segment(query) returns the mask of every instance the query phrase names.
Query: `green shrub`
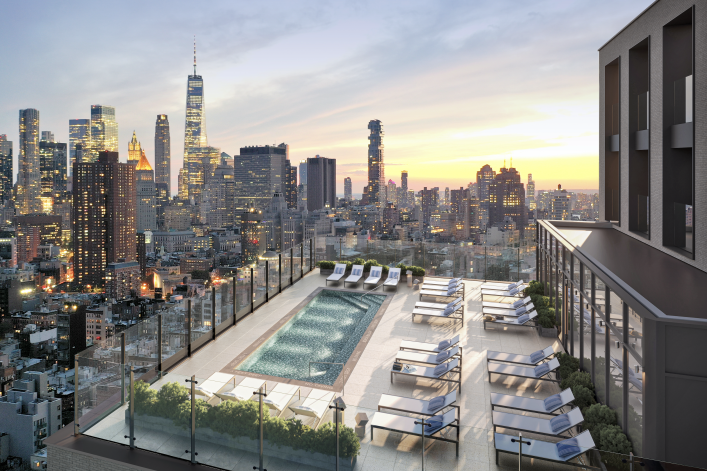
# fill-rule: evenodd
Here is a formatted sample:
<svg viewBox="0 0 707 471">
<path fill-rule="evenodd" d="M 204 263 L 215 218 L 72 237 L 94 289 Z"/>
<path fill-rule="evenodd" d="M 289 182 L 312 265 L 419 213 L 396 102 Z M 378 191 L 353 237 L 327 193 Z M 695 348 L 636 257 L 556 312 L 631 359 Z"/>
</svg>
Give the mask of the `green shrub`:
<svg viewBox="0 0 707 471">
<path fill-rule="evenodd" d="M 624 463 L 625 456 L 632 451 L 631 443 L 618 425 L 607 425 L 603 424 L 596 427 L 592 436 L 598 449 L 607 453 L 600 453 L 601 459 L 607 466 L 607 468 L 613 471 L 628 471 L 630 468 L 628 462 Z"/>
<path fill-rule="evenodd" d="M 135 402 L 135 412 L 139 414 L 150 414 L 154 407 L 156 400 L 156 390 L 150 388 L 149 384 L 144 381 L 140 380 L 136 381 L 134 386 Z"/>
<path fill-rule="evenodd" d="M 396 265 L 396 268 L 400 268 L 402 274 L 405 274 L 408 268 L 408 267 L 401 262 Z"/>
<path fill-rule="evenodd" d="M 531 300 L 536 309 L 547 308 L 551 307 L 550 306 L 549 301 L 550 303 L 550 298 L 546 296 L 544 296 L 540 294 L 530 294 Z"/>
<path fill-rule="evenodd" d="M 557 370 L 559 375 L 561 379 L 567 378 L 573 374 L 576 370 L 572 368 L 568 365 L 561 365 Z"/>
<path fill-rule="evenodd" d="M 156 394 L 154 406 L 151 411 L 157 416 L 171 419 L 175 419 L 179 413 L 179 405 L 186 401 L 189 401 L 189 393 L 187 388 L 177 382 L 171 382 L 163 386 Z"/>
<path fill-rule="evenodd" d="M 413 276 L 425 276 L 425 269 L 421 267 L 417 266 L 408 266 L 407 269 L 411 270 Z"/>
<path fill-rule="evenodd" d="M 332 261 L 321 261 L 316 264 L 318 265 L 320 269 L 334 269 L 336 262 Z"/>
<path fill-rule="evenodd" d="M 349 271 L 350 271 L 353 265 L 353 262 L 349 261 L 345 262 L 346 264 L 346 270 Z"/>
<path fill-rule="evenodd" d="M 606 405 L 596 403 L 588 407 L 583 414 L 585 419 L 584 421 L 583 428 L 589 430 L 596 444 L 599 444 L 599 438 L 600 430 L 603 426 L 610 425 L 617 425 L 617 413 Z"/>
<path fill-rule="evenodd" d="M 557 358 L 561 366 L 566 366 L 570 367 L 574 371 L 579 370 L 579 359 L 572 356 L 563 352 L 556 355 L 556 359 Z"/>
<path fill-rule="evenodd" d="M 352 263 L 354 264 L 352 265 L 363 265 L 365 264 L 365 260 L 364 259 L 359 257 L 360 258 L 355 258 Z"/>
<path fill-rule="evenodd" d="M 383 275 L 387 275 L 389 272 L 390 267 L 386 265 L 382 265 L 383 270 L 382 271 Z"/>
<path fill-rule="evenodd" d="M 544 295 L 544 285 L 540 281 L 532 280 L 527 288 L 525 288 L 524 293 L 525 296 L 536 295 Z"/>
<path fill-rule="evenodd" d="M 571 389 L 575 399 L 573 401 L 576 406 L 580 408 L 580 410 L 584 412 L 588 407 L 596 403 L 593 391 L 581 385 L 574 385 Z"/>
<path fill-rule="evenodd" d="M 368 259 L 364 264 L 364 271 L 370 271 L 370 268 L 373 266 L 379 266 L 379 264 L 376 260 L 372 259 Z"/>
<path fill-rule="evenodd" d="M 591 380 L 591 376 L 588 372 L 576 371 L 570 375 L 566 378 L 563 377 L 560 386 L 562 390 L 569 388 L 573 388 L 576 386 L 582 386 L 592 391 L 595 389 Z"/>
<path fill-rule="evenodd" d="M 544 307 L 537 309 L 538 315 L 537 321 L 542 327 L 547 328 L 551 328 L 556 326 L 556 321 L 554 308 Z"/>
</svg>

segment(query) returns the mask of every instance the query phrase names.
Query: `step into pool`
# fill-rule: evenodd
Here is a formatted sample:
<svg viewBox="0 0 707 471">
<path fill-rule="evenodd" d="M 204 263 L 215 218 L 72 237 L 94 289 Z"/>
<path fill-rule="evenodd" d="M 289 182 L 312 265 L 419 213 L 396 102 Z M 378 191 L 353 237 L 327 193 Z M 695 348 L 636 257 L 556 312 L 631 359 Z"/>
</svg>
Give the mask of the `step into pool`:
<svg viewBox="0 0 707 471">
<path fill-rule="evenodd" d="M 342 365 L 312 364 L 310 373 L 310 362 L 346 363 L 386 299 L 386 295 L 368 294 L 362 297 L 362 292 L 352 292 L 323 289 L 318 294 L 239 365 L 236 370 L 258 374 L 332 386 L 342 371 Z"/>
</svg>

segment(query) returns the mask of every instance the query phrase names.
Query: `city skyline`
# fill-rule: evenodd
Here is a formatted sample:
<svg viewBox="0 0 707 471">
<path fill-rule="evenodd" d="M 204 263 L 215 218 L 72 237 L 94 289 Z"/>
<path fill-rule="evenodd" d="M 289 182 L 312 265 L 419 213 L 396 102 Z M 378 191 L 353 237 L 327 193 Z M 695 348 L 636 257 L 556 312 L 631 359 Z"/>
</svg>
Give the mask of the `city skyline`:
<svg viewBox="0 0 707 471">
<path fill-rule="evenodd" d="M 216 7 L 224 15 L 202 16 L 198 11 L 192 27 L 179 4 L 153 28 L 145 28 L 165 9 L 146 4 L 139 18 L 131 18 L 130 38 L 99 39 L 81 56 L 73 56 L 70 71 L 51 81 L 32 77 L 34 64 L 14 68 L 21 72 L 0 78 L 1 87 L 17 91 L 0 105 L 0 132 L 17 143 L 16 113 L 18 109 L 35 108 L 42 114 L 42 130 L 54 131 L 57 142 L 68 142 L 68 119 L 85 118 L 91 104 L 106 103 L 116 108 L 116 118 L 123 130 L 119 137 L 121 160 L 126 161 L 129 134 L 134 128 L 145 144 L 146 154 L 153 168 L 155 150 L 147 137 L 153 135 L 155 114 L 172 116 L 172 138 L 183 136 L 185 76 L 192 73 L 192 40 L 196 33 L 199 51 L 199 73 L 205 80 L 205 106 L 209 108 L 210 144 L 233 156 L 241 146 L 289 142 L 294 162 L 319 154 L 338 159 L 339 177 L 352 177 L 354 195 L 361 192 L 366 180 L 366 121 L 379 118 L 386 126 L 386 162 L 392 176 L 404 167 L 410 172 L 412 189 L 435 185 L 455 187 L 470 179 L 444 170 L 462 165 L 471 173 L 486 163 L 497 169 L 511 156 L 520 174 L 534 173 L 537 187 L 594 188 L 598 187 L 595 64 L 593 54 L 610 32 L 619 29 L 650 3 L 644 0 L 612 5 L 612 17 L 603 19 L 609 3 L 586 2 L 558 7 L 557 2 L 536 2 L 517 9 L 502 32 L 494 24 L 508 3 L 468 5 L 463 4 L 387 6 L 366 30 L 374 31 L 377 22 L 398 18 L 385 33 L 353 34 L 365 10 L 350 5 L 337 10 L 316 6 L 305 16 L 297 6 L 278 5 L 288 27 L 264 40 L 258 32 L 267 26 L 251 19 L 259 12 L 235 14 L 230 6 Z M 44 21 L 63 21 L 69 26 L 101 7 L 46 8 L 38 15 L 18 4 L 9 7 L 18 24 L 39 31 Z M 29 46 L 50 63 L 63 60 L 74 33 L 53 32 L 51 48 L 40 47 L 49 39 L 45 33 L 9 52 L 9 64 L 20 61 Z M 313 34 L 326 37 L 329 44 L 304 55 L 293 50 L 301 41 L 309 42 Z M 181 144 L 172 151 L 171 188 L 176 194 L 178 170 L 184 157 Z M 124 74 L 123 64 L 127 56 L 149 81 Z M 574 33 L 572 23 L 596 22 L 590 32 Z M 129 14 L 126 7 L 106 20 L 117 25 Z M 14 24 L 0 33 L 10 45 L 17 30 Z M 414 28 L 446 31 L 412 38 Z M 522 70 L 529 70 L 522 87 L 510 79 Z M 551 52 L 542 58 L 522 53 L 530 48 Z M 212 34 L 209 21 L 226 29 Z M 308 30 L 313 21 L 321 25 L 315 33 Z M 522 36 L 532 45 L 515 46 Z M 556 44 L 556 36 L 563 35 L 562 45 Z"/>
</svg>

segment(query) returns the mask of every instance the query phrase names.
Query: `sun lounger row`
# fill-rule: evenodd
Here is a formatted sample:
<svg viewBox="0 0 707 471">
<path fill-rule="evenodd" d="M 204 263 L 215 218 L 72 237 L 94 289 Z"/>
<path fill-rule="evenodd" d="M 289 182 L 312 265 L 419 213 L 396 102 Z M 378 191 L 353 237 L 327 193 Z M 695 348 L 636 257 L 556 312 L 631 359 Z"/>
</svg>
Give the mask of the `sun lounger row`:
<svg viewBox="0 0 707 471">
<path fill-rule="evenodd" d="M 561 414 L 549 419 L 534 417 L 512 413 L 496 411 L 492 411 L 492 420 L 495 433 L 499 428 L 550 436 L 561 436 L 568 433 L 584 421 L 583 415 L 577 406 L 565 414 Z"/>
<path fill-rule="evenodd" d="M 497 407 L 541 414 L 556 415 L 555 412 L 571 404 L 574 399 L 571 389 L 568 388 L 560 393 L 550 396 L 544 400 L 497 393 L 491 393 L 490 398 L 492 412 Z"/>
<path fill-rule="evenodd" d="M 500 319 L 496 318 L 492 319 L 487 319 L 485 316 L 483 321 L 484 329 L 486 329 L 487 324 L 495 324 L 513 326 L 528 327 L 535 328 L 537 327 L 534 320 L 538 315 L 536 311 L 533 311 L 528 314 L 524 314 L 518 317 Z"/>
<path fill-rule="evenodd" d="M 371 285 L 375 286 L 379 284 L 382 278 L 383 267 L 371 267 L 369 275 L 363 282 L 363 288 L 365 289 L 367 285 Z M 386 280 L 382 283 L 383 288 L 388 287 L 393 287 L 397 289 L 400 280 L 401 272 L 401 268 L 390 268 Z M 363 277 L 363 273 L 364 269 L 363 265 L 353 265 L 350 275 L 344 279 L 344 288 L 348 282 L 356 286 Z M 326 284 L 331 281 L 336 283 L 340 282 L 345 275 L 346 269 L 346 264 L 335 264 L 334 273 L 329 276 L 326 280 Z"/>
<path fill-rule="evenodd" d="M 419 295 L 421 301 L 423 296 L 436 297 L 460 297 L 465 300 L 465 283 L 460 279 L 454 279 L 446 284 L 435 284 L 427 281 L 421 286 Z"/>
<path fill-rule="evenodd" d="M 435 415 L 429 418 L 425 419 L 426 423 L 424 434 L 425 438 L 437 440 L 455 444 L 457 457 L 459 453 L 459 421 L 456 415 L 456 409 L 452 409 L 441 415 Z M 417 418 L 379 412 L 377 412 L 371 421 L 371 442 L 374 438 L 374 429 L 384 430 L 417 436 L 422 436 L 423 432 L 423 425 L 420 423 L 421 419 Z M 455 428 L 457 432 L 456 440 L 444 437 L 438 434 L 449 427 Z"/>
<path fill-rule="evenodd" d="M 499 316 L 504 317 L 518 317 L 524 314 L 527 314 L 535 310 L 533 303 L 531 303 L 521 306 L 515 309 L 499 308 L 486 307 L 482 307 L 482 314 L 487 315 Z"/>
<path fill-rule="evenodd" d="M 524 457 L 558 463 L 562 463 L 582 468 L 597 469 L 602 469 L 590 466 L 585 462 L 581 463 L 575 463 L 570 461 L 582 455 L 595 447 L 589 431 L 585 431 L 577 436 L 555 443 L 541 440 L 522 438 L 526 442 L 530 442 L 530 445 L 523 445 L 522 452 Z M 517 436 L 495 433 L 494 436 L 494 443 L 496 451 L 496 464 L 499 465 L 499 457 L 500 453 L 505 453 L 513 455 L 518 455 L 519 447 Z"/>
<path fill-rule="evenodd" d="M 529 379 L 546 380 L 546 381 L 559 382 L 559 380 L 550 378 L 550 374 L 560 367 L 558 358 L 554 358 L 548 362 L 542 363 L 534 367 L 518 366 L 502 363 L 487 363 L 488 368 L 489 382 L 491 379 L 491 374 L 506 376 L 511 376 Z"/>
<path fill-rule="evenodd" d="M 518 299 L 513 302 L 496 302 L 482 301 L 482 307 L 487 308 L 485 307 L 513 310 L 517 309 L 527 304 L 532 304 L 530 295 L 522 299 Z"/>
<path fill-rule="evenodd" d="M 501 352 L 487 351 L 487 363 L 493 361 L 525 365 L 534 366 L 550 358 L 555 353 L 552 346 L 545 347 L 545 349 L 534 352 L 529 355 L 524 355 Z"/>
</svg>

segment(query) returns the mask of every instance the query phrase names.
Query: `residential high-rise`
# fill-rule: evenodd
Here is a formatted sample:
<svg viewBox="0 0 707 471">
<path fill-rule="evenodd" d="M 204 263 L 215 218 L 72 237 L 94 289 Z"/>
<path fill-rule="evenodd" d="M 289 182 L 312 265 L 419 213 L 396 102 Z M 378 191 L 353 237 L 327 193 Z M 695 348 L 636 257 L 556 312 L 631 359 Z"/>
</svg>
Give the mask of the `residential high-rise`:
<svg viewBox="0 0 707 471">
<path fill-rule="evenodd" d="M 166 114 L 157 115 L 155 130 L 155 183 L 158 188 L 162 187 L 166 191 L 167 195 L 171 195 L 171 150 L 170 131 L 168 117 Z"/>
<path fill-rule="evenodd" d="M 308 160 L 304 159 L 299 161 L 299 175 L 298 198 L 298 204 L 301 203 L 306 207 L 307 201 L 307 161 Z"/>
<path fill-rule="evenodd" d="M 61 216 L 55 216 L 39 214 L 31 215 L 18 216 L 14 218 L 13 223 L 16 228 L 17 246 L 17 263 L 30 262 L 38 255 L 38 246 L 48 244 L 58 245 L 61 243 L 62 225 L 62 220 Z"/>
<path fill-rule="evenodd" d="M 203 80 L 201 76 L 196 74 L 196 44 L 194 44 L 194 74 L 188 76 L 188 82 L 186 102 L 186 111 L 184 145 L 184 159 L 183 168 L 187 171 L 189 196 L 197 198 L 200 193 L 200 188 L 204 185 L 202 153 L 200 149 L 208 146 L 205 119 L 205 110 Z M 220 154 L 216 162 L 217 166 L 220 159 Z"/>
<path fill-rule="evenodd" d="M 477 173 L 477 195 L 479 202 L 479 227 L 483 229 L 489 222 L 489 205 L 490 199 L 489 188 L 490 184 L 494 181 L 496 174 L 488 164 L 485 164 Z"/>
<path fill-rule="evenodd" d="M 136 165 L 140 162 L 142 154 L 143 154 L 142 150 L 141 143 L 137 140 L 135 131 L 134 130 L 131 140 L 128 145 L 128 163 Z"/>
<path fill-rule="evenodd" d="M 42 213 L 41 188 L 41 179 L 39 145 L 39 111 L 35 109 L 25 109 L 19 111 L 19 142 L 17 190 L 16 205 L 18 214 Z"/>
<path fill-rule="evenodd" d="M 69 119 L 69 152 L 70 156 L 69 171 L 73 172 L 73 164 L 77 161 L 77 157 L 82 157 L 85 152 L 90 152 L 91 146 L 91 119 Z M 82 152 L 77 153 L 77 144 L 80 145 L 80 149 Z"/>
<path fill-rule="evenodd" d="M 528 174 L 527 193 L 526 201 L 528 208 L 532 211 L 536 210 L 535 189 L 535 183 L 532 177 L 532 174 Z"/>
<path fill-rule="evenodd" d="M 264 253 L 266 249 L 266 234 L 262 211 L 257 210 L 251 206 L 241 215 L 241 258 L 244 265 L 250 264 L 256 261 L 258 257 Z"/>
<path fill-rule="evenodd" d="M 391 179 L 390 179 L 387 184 L 386 194 L 387 196 L 387 200 L 388 202 L 392 202 L 396 207 L 398 206 L 397 193 L 397 187 L 395 182 Z"/>
<path fill-rule="evenodd" d="M 41 141 L 53 143 L 55 140 L 54 133 L 50 131 L 41 131 L 40 143 Z"/>
<path fill-rule="evenodd" d="M 552 220 L 569 220 L 571 215 L 571 196 L 567 191 L 562 189 L 561 185 L 558 185 L 558 189 L 552 193 L 549 205 L 548 217 Z"/>
<path fill-rule="evenodd" d="M 54 200 L 67 190 L 67 144 L 50 141 L 42 139 L 39 144 L 41 181 L 41 189 L 42 213 L 52 213 Z"/>
<path fill-rule="evenodd" d="M 91 105 L 91 150 L 87 157 L 84 153 L 85 161 L 92 162 L 96 162 L 98 158 L 99 153 L 104 151 L 113 152 L 118 152 L 119 148 L 118 133 L 118 126 L 115 116 L 115 108 L 110 106 L 96 105 Z"/>
<path fill-rule="evenodd" d="M 288 208 L 292 209 L 297 207 L 297 167 L 291 165 L 289 158 L 285 163 L 286 169 L 286 179 L 284 191 L 284 198 L 287 204 Z"/>
<path fill-rule="evenodd" d="M 401 172 L 401 195 L 402 199 L 398 203 L 403 207 L 408 206 L 415 202 L 408 201 L 408 173 L 406 169 Z"/>
<path fill-rule="evenodd" d="M 252 146 L 240 148 L 240 155 L 235 158 L 234 170 L 235 192 L 235 212 L 240 214 L 246 211 L 252 206 L 257 210 L 263 211 L 270 201 L 274 193 L 281 192 L 285 185 L 286 170 L 285 165 L 287 150 L 286 144 L 281 144 L 277 146 Z"/>
<path fill-rule="evenodd" d="M 382 122 L 379 120 L 371 120 L 368 125 L 370 132 L 368 139 L 369 140 L 368 153 L 368 185 L 366 190 L 367 204 L 376 204 L 380 206 L 384 205 L 386 200 L 385 191 L 384 152 L 383 138 L 384 132 Z"/>
<path fill-rule="evenodd" d="M 309 212 L 327 207 L 336 208 L 336 159 L 317 156 L 316 157 L 307 159 L 307 187 L 307 208 Z"/>
<path fill-rule="evenodd" d="M 438 209 L 439 199 L 439 191 L 437 187 L 430 189 L 426 187 L 421 191 L 421 202 L 422 220 L 424 224 L 429 224 L 431 217 L 432 213 Z"/>
<path fill-rule="evenodd" d="M 12 200 L 13 176 L 13 150 L 12 141 L 7 141 L 7 136 L 3 134 L 4 135 L 0 135 L 0 203 L 4 203 L 7 201 Z"/>
<path fill-rule="evenodd" d="M 527 209 L 525 205 L 525 189 L 520 176 L 516 169 L 512 167 L 508 168 L 503 167 L 500 171 L 489 185 L 488 189 L 489 193 L 489 213 L 488 228 L 503 223 L 506 217 L 512 218 L 521 236 L 524 234 L 524 229 L 527 224 Z"/>
<path fill-rule="evenodd" d="M 234 168 L 226 164 L 226 159 L 222 158 L 221 163 L 215 170 L 213 175 L 206 187 L 205 194 L 207 198 L 202 204 L 205 208 L 205 221 L 207 225 L 213 229 L 217 228 L 233 226 L 235 222 L 234 217 L 234 193 L 235 189 L 234 174 Z"/>
<path fill-rule="evenodd" d="M 345 201 L 349 202 L 353 200 L 352 193 L 352 180 L 349 176 L 344 179 L 344 197 Z"/>
<path fill-rule="evenodd" d="M 136 233 L 137 215 L 135 166 L 125 163 L 118 163 L 118 152 L 102 152 L 96 163 L 86 162 L 74 164 L 73 204 L 74 279 L 81 286 L 90 285 L 96 287 L 105 285 L 107 264 L 136 261 Z M 135 262 L 136 268 L 139 276 L 139 265 Z"/>
<path fill-rule="evenodd" d="M 145 155 L 144 149 L 141 149 L 141 157 L 135 168 L 136 172 L 137 218 L 137 231 L 157 231 L 156 212 L 156 191 L 154 179 L 154 172 Z"/>
</svg>

